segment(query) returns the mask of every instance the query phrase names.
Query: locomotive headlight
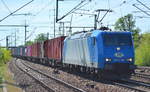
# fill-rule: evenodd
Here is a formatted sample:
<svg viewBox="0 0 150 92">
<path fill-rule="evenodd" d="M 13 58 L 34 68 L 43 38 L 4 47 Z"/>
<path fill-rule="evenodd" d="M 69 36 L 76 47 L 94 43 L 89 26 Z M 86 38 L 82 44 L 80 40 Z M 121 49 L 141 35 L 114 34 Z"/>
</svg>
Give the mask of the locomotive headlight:
<svg viewBox="0 0 150 92">
<path fill-rule="evenodd" d="M 126 60 L 132 62 L 133 60 L 134 59 L 130 58 Z"/>
<path fill-rule="evenodd" d="M 112 59 L 106 58 L 105 61 L 110 62 L 111 60 Z"/>
</svg>

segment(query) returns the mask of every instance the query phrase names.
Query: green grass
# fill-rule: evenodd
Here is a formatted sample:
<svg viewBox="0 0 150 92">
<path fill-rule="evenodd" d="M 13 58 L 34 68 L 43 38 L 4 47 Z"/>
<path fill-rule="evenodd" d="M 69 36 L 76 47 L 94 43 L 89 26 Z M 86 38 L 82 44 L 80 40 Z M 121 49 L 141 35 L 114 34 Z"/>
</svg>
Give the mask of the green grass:
<svg viewBox="0 0 150 92">
<path fill-rule="evenodd" d="M 7 65 L 5 64 L 3 65 L 1 65 L 0 68 L 0 74 L 2 77 L 7 79 L 6 70 L 7 72 Z"/>
<path fill-rule="evenodd" d="M 3 92 L 2 88 L 0 88 L 0 92 Z"/>
<path fill-rule="evenodd" d="M 11 54 L 10 51 L 4 48 L 0 48 L 0 77 L 2 77 L 4 80 L 10 83 L 14 84 L 15 83 L 13 79 L 12 80 L 12 76 L 10 72 L 9 71 L 8 66 L 8 62 L 9 62 L 11 58 Z M 7 91 L 10 92 L 21 92 L 21 89 L 13 85 L 10 85 L 6 84 Z M 0 88 L 0 92 L 2 92 L 2 88 Z M 1 78 L 0 79 L 1 84 L 2 82 Z"/>
<path fill-rule="evenodd" d="M 150 33 L 146 33 L 148 34 L 144 34 L 143 33 L 141 42 L 138 48 L 137 47 L 135 52 L 136 52 L 135 58 L 136 56 L 136 60 L 135 64 L 141 66 L 150 66 Z"/>
<path fill-rule="evenodd" d="M 13 79 L 11 74 L 8 69 L 8 64 L 4 64 L 4 65 L 0 67 L 0 71 L 2 75 L 5 80 L 11 83 L 15 83 L 15 81 Z M 21 89 L 15 86 L 6 84 L 7 86 L 6 85 L 8 92 L 21 92 Z M 1 92 L 1 89 L 0 91 Z"/>
</svg>

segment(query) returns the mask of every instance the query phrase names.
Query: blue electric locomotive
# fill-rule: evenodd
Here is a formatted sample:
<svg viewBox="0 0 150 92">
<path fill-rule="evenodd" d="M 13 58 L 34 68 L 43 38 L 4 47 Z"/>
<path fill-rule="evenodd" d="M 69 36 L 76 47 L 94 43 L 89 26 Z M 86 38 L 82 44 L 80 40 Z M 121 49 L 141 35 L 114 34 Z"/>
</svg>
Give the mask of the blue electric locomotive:
<svg viewBox="0 0 150 92">
<path fill-rule="evenodd" d="M 88 32 L 84 32 L 72 35 L 73 36 L 68 37 L 64 40 L 63 55 L 63 62 L 64 64 L 77 67 L 77 66 L 84 69 L 92 69 L 100 71 L 108 71 L 120 73 L 125 73 L 133 72 L 134 70 L 134 49 L 133 45 L 132 36 L 131 32 L 115 32 L 111 31 L 93 30 L 95 31 Z"/>
</svg>

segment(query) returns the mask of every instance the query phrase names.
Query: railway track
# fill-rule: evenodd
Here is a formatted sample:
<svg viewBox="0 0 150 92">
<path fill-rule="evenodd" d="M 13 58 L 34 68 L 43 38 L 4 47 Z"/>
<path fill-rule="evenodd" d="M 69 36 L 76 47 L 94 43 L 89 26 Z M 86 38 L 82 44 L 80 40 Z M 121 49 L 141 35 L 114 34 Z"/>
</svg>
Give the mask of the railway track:
<svg viewBox="0 0 150 92">
<path fill-rule="evenodd" d="M 150 67 L 138 66 L 137 65 L 137 70 L 136 68 L 135 72 L 140 73 L 145 73 L 149 74 L 150 72 Z"/>
<path fill-rule="evenodd" d="M 123 79 L 116 82 L 115 80 L 115 82 L 113 81 L 114 86 L 115 85 L 118 85 L 122 87 L 134 90 L 140 92 L 149 92 L 150 91 L 149 87 L 150 89 L 150 84 L 143 83 L 141 82 L 129 80 Z M 79 92 L 83 92 L 81 91 L 76 91 Z M 26 65 L 27 64 L 23 63 L 24 64 Z M 30 65 L 29 67 L 31 68 Z M 49 75 L 48 74 L 48 76 L 49 76 Z"/>
<path fill-rule="evenodd" d="M 70 84 L 65 82 L 66 81 L 63 81 L 54 77 L 44 73 L 40 71 L 35 69 L 28 65 L 22 62 L 16 62 L 16 66 L 21 70 L 26 73 L 37 81 L 48 90 L 51 92 L 85 92 L 85 91 Z"/>
<path fill-rule="evenodd" d="M 50 76 L 36 69 L 31 67 L 32 66 L 25 64 L 27 63 L 21 62 L 19 62 L 19 66 L 17 67 L 21 67 L 19 69 L 21 68 L 23 71 L 29 73 L 29 74 L 27 75 L 32 76 L 31 74 L 34 74 L 34 77 L 32 78 L 38 78 L 34 80 L 40 81 L 39 83 L 41 84 L 51 92 L 63 92 L 60 87 L 55 89 L 55 88 L 50 87 L 50 83 L 52 83 L 54 86 L 55 84 L 55 83 L 49 82 L 48 81 L 48 80 L 53 79 L 51 80 L 57 81 L 55 82 L 59 84 L 56 85 L 62 85 L 66 87 L 63 87 L 64 92 L 85 92 L 85 91 L 79 88 L 75 87 L 74 86 L 63 81 L 59 79 L 55 78 L 52 76 Z M 114 81 L 112 83 L 113 85 L 117 85 L 121 87 L 129 89 L 140 92 L 150 92 L 150 84 L 143 83 L 138 81 L 129 80 L 125 79 L 120 79 L 122 80 Z M 46 83 L 45 84 L 44 80 L 47 81 Z"/>
<path fill-rule="evenodd" d="M 150 80 L 150 75 L 141 73 L 136 73 L 132 76 L 143 78 L 149 80 Z"/>
<path fill-rule="evenodd" d="M 146 69 L 150 70 L 150 67 L 142 66 L 137 66 L 138 69 Z"/>
<path fill-rule="evenodd" d="M 113 81 L 114 86 L 115 85 L 116 85 L 130 89 L 140 92 L 150 92 L 150 84 L 146 83 L 133 80 L 123 79 L 119 79 L 121 80 Z"/>
<path fill-rule="evenodd" d="M 52 89 L 46 84 L 42 81 L 41 82 L 38 78 L 40 77 L 37 77 L 33 75 L 32 76 L 32 72 L 29 72 L 28 69 L 23 67 L 21 69 L 21 65 L 17 64 L 17 61 L 15 61 L 15 66 L 20 70 L 35 80 L 45 88 L 50 92 L 56 92 Z M 24 69 L 23 70 L 23 68 L 24 68 Z"/>
</svg>

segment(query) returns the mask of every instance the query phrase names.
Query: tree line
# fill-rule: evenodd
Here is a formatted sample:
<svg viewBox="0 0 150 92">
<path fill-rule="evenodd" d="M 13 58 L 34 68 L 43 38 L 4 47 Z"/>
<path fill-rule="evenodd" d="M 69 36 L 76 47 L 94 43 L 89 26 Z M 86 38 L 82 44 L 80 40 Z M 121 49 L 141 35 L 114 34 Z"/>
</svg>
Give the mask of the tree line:
<svg viewBox="0 0 150 92">
<path fill-rule="evenodd" d="M 137 27 L 136 27 L 135 23 L 137 22 L 133 19 L 133 15 L 131 14 L 127 14 L 127 15 L 120 18 L 116 21 L 115 25 L 115 29 L 117 30 L 124 31 L 128 30 L 128 31 L 132 32 L 133 36 L 134 43 L 135 53 L 135 63 L 136 65 L 145 66 L 150 66 L 150 32 L 147 32 L 140 34 L 141 30 Z"/>
</svg>

